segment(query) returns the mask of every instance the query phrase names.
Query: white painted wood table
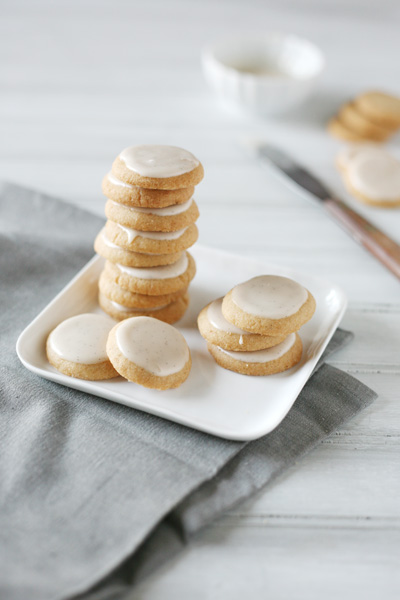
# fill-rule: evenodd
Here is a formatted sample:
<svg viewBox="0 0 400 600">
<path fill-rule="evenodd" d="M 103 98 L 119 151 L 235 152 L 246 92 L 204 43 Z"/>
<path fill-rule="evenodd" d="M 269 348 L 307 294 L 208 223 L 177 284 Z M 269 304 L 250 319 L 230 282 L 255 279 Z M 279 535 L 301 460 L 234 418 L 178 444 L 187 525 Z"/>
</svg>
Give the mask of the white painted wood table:
<svg viewBox="0 0 400 600">
<path fill-rule="evenodd" d="M 102 215 L 104 201 L 99 186 L 115 155 L 127 145 L 138 143 L 170 143 L 188 148 L 202 159 L 206 175 L 197 195 L 201 210 L 200 237 L 202 243 L 285 264 L 332 279 L 345 289 L 351 303 L 342 325 L 355 332 L 355 342 L 332 358 L 331 363 L 353 374 L 380 394 L 377 402 L 325 442 L 268 489 L 207 530 L 190 549 L 132 593 L 132 600 L 271 598 L 275 600 L 335 598 L 393 600 L 400 597 L 400 405 L 400 288 L 397 281 L 325 216 L 319 207 L 296 196 L 243 152 L 240 139 L 247 136 L 263 137 L 283 146 L 322 176 L 338 194 L 355 204 L 345 192 L 333 163 L 339 144 L 327 136 L 323 125 L 342 100 L 373 85 L 399 93 L 399 4 L 391 1 L 282 0 L 278 3 L 250 1 L 87 1 L 71 0 L 63 2 L 10 0 L 1 2 L 0 176 L 60 196 Z M 229 32 L 260 32 L 270 29 L 290 31 L 314 40 L 327 55 L 327 69 L 315 96 L 304 108 L 283 118 L 268 121 L 227 115 L 219 109 L 201 76 L 199 53 L 203 44 Z M 357 206 L 359 210 L 399 241 L 400 213 Z M 390 144 L 399 151 L 399 137 Z"/>
</svg>

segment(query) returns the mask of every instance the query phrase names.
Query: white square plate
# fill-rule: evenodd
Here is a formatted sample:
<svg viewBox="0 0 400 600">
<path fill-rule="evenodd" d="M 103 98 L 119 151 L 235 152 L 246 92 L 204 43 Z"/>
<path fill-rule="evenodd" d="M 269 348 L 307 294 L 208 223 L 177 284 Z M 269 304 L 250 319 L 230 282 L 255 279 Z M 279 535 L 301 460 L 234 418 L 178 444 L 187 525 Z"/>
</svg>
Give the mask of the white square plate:
<svg viewBox="0 0 400 600">
<path fill-rule="evenodd" d="M 291 408 L 343 316 L 347 303 L 343 290 L 326 281 L 282 267 L 252 260 L 210 248 L 197 245 L 192 252 L 197 264 L 197 274 L 190 288 L 191 303 L 185 316 L 178 324 L 191 349 L 193 363 L 191 372 L 186 382 L 178 389 L 161 392 L 145 388 L 120 378 L 104 381 L 86 381 L 68 377 L 58 372 L 48 363 L 45 352 L 45 341 L 51 330 L 63 320 L 82 312 L 100 312 L 97 301 L 97 281 L 105 261 L 96 255 L 21 334 L 17 343 L 17 353 L 23 364 L 34 373 L 53 381 L 107 399 L 225 438 L 235 440 L 252 440 L 270 432 L 279 424 Z M 197 330 L 196 319 L 201 308 L 213 299 L 223 295 L 236 284 L 258 274 L 276 274 L 291 277 L 309 289 L 317 301 L 316 315 L 300 330 L 304 348 L 302 359 L 298 365 L 287 371 L 276 375 L 260 377 L 239 375 L 219 367 L 207 352 L 206 344 Z"/>
</svg>

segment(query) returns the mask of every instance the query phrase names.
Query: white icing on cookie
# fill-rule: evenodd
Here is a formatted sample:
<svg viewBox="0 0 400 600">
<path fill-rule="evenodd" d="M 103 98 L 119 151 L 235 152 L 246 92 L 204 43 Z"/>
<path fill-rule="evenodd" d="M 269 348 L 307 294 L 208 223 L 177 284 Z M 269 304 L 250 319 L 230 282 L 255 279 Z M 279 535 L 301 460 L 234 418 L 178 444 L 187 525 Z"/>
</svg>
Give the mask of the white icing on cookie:
<svg viewBox="0 0 400 600">
<path fill-rule="evenodd" d="M 183 253 L 179 259 L 174 263 L 168 265 L 146 268 L 140 268 L 128 267 L 120 264 L 116 264 L 120 271 L 126 273 L 135 278 L 151 280 L 158 279 L 169 279 L 177 277 L 185 273 L 188 267 L 188 257 L 186 253 Z"/>
<path fill-rule="evenodd" d="M 189 360 L 189 351 L 186 341 L 180 332 L 170 325 L 150 317 L 133 317 L 122 322 L 116 330 L 116 340 L 118 348 L 125 358 L 154 375 L 164 377 L 181 371 Z"/>
<path fill-rule="evenodd" d="M 259 317 L 271 319 L 279 319 L 291 316 L 296 313 L 307 300 L 308 296 L 307 290 L 302 286 L 296 282 L 288 278 L 274 275 L 263 275 L 251 279 L 233 288 L 231 297 L 233 302 L 245 312 Z"/>
<path fill-rule="evenodd" d="M 107 177 L 110 183 L 117 186 L 122 187 L 133 189 L 137 187 L 136 186 L 126 183 L 122 181 L 117 178 L 110 172 L 107 175 Z"/>
<path fill-rule="evenodd" d="M 153 208 L 131 207 L 126 206 L 112 200 L 109 201 L 118 207 L 122 207 L 132 212 L 147 214 L 151 214 L 159 216 L 171 216 L 180 214 L 186 212 L 191 206 L 193 202 L 193 197 L 189 199 L 189 200 L 182 204 L 177 204 L 163 208 Z"/>
<path fill-rule="evenodd" d="M 108 335 L 110 331 L 115 324 L 113 320 L 108 317 L 101 315 L 86 313 L 65 320 L 52 331 L 49 337 L 49 344 L 51 349 L 61 358 L 68 361 L 80 364 L 98 364 L 107 361 L 106 344 Z"/>
<path fill-rule="evenodd" d="M 133 242 L 136 237 L 139 237 L 157 240 L 171 240 L 180 238 L 184 234 L 188 227 L 176 231 L 170 232 L 160 232 L 142 231 L 126 227 L 122 225 L 116 223 L 117 227 L 124 231 L 127 237 L 127 243 L 129 244 Z"/>
<path fill-rule="evenodd" d="M 179 147 L 163 145 L 141 145 L 129 147 L 122 151 L 119 157 L 125 164 L 128 169 L 133 171 L 142 176 L 156 178 L 167 178 L 181 175 L 190 172 L 199 165 L 199 161 L 189 152 Z"/>
<path fill-rule="evenodd" d="M 101 236 L 104 243 L 107 246 L 114 249 L 121 250 L 126 253 L 133 255 L 138 255 L 138 254 L 142 255 L 153 256 L 163 256 L 162 254 L 154 253 L 150 253 L 142 252 L 138 253 L 131 251 L 127 250 L 124 248 L 115 244 L 109 240 L 106 234 L 105 229 L 104 227 L 101 231 Z"/>
<path fill-rule="evenodd" d="M 243 343 L 242 335 L 249 335 L 249 333 L 232 324 L 225 319 L 222 313 L 222 304 L 223 298 L 221 297 L 210 304 L 207 310 L 207 316 L 208 320 L 212 326 L 216 329 L 229 333 L 240 334 L 242 341 L 238 343 Z"/>
<path fill-rule="evenodd" d="M 366 197 L 376 201 L 400 201 L 400 161 L 384 151 L 376 151 L 373 153 L 359 153 L 349 164 L 347 168 L 347 175 L 350 185 L 361 194 Z"/>
<path fill-rule="evenodd" d="M 160 310 L 167 307 L 169 305 L 168 304 L 155 307 L 151 308 L 129 308 L 114 301 L 110 301 L 113 307 L 122 312 L 130 313 L 135 314 L 133 313 L 154 312 Z"/>
<path fill-rule="evenodd" d="M 247 352 L 239 351 L 231 351 L 225 350 L 218 346 L 218 350 L 228 355 L 234 359 L 246 363 L 266 363 L 280 358 L 290 350 L 294 344 L 296 339 L 296 333 L 291 333 L 284 341 L 277 345 L 267 349 Z"/>
<path fill-rule="evenodd" d="M 353 144 L 345 147 L 341 149 L 336 158 L 339 168 L 345 170 L 347 169 L 353 160 L 362 155 L 375 155 L 375 153 L 380 154 L 384 151 L 376 145 L 372 144 Z"/>
</svg>

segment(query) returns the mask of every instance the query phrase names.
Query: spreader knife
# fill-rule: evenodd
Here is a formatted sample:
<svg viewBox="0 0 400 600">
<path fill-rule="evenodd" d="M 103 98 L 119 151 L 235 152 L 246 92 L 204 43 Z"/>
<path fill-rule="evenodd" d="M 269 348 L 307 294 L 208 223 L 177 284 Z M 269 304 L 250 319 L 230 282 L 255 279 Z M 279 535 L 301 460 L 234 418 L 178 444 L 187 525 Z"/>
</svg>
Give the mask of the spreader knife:
<svg viewBox="0 0 400 600">
<path fill-rule="evenodd" d="M 400 246 L 375 226 L 360 215 L 344 202 L 334 197 L 321 181 L 315 178 L 311 173 L 295 162 L 289 156 L 279 149 L 268 144 L 257 144 L 256 149 L 257 155 L 262 159 L 266 159 L 284 174 L 287 183 L 292 181 L 319 200 L 330 215 L 337 220 L 344 230 L 356 241 L 362 245 L 400 280 Z"/>
</svg>

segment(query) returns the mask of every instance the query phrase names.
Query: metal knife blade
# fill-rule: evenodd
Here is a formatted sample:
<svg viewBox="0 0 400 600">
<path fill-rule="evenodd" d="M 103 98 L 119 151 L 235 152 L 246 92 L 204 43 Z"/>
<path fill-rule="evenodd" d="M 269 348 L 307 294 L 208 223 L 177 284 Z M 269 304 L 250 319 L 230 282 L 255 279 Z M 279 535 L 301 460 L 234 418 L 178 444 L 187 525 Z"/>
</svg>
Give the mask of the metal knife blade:
<svg viewBox="0 0 400 600">
<path fill-rule="evenodd" d="M 301 166 L 293 161 L 290 157 L 279 149 L 268 144 L 264 144 L 257 147 L 257 151 L 260 158 L 265 158 L 299 186 L 317 197 L 321 200 L 325 200 L 332 197 L 332 193 L 327 189 L 325 185 L 321 182 L 309 172 Z"/>
</svg>

